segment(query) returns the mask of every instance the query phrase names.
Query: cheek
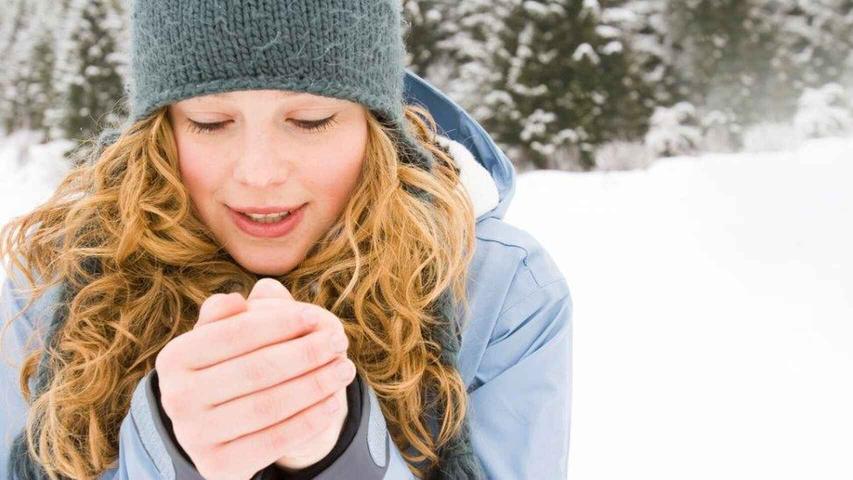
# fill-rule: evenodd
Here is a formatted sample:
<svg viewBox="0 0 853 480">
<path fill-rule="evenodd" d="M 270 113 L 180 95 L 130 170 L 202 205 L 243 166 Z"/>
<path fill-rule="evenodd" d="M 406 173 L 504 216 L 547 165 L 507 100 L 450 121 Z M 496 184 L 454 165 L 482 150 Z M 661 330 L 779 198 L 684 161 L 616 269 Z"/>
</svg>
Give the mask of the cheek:
<svg viewBox="0 0 853 480">
<path fill-rule="evenodd" d="M 214 193 L 219 189 L 224 173 L 223 162 L 212 161 L 212 154 L 202 147 L 177 140 L 179 164 L 182 181 L 187 188 L 194 203 L 203 214 L 207 206 L 213 199 Z"/>
<path fill-rule="evenodd" d="M 341 148 L 330 148 L 321 158 L 327 159 L 312 164 L 310 173 L 311 183 L 308 187 L 312 192 L 312 196 L 323 201 L 330 213 L 337 214 L 346 204 L 358 183 L 364 160 L 366 141 L 366 131 L 353 133 L 350 138 L 336 140 L 336 144 L 351 146 L 345 149 Z"/>
</svg>

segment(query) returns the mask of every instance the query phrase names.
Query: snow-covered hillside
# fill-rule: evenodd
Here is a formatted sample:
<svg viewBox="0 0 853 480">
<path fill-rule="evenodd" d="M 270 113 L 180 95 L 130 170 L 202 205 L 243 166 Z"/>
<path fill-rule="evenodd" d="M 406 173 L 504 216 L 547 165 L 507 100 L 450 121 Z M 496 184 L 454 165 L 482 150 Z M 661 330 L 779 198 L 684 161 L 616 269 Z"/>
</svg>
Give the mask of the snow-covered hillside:
<svg viewBox="0 0 853 480">
<path fill-rule="evenodd" d="M 853 258 L 853 139 L 812 140 L 789 153 L 725 155 L 660 160 L 644 171 L 581 174 L 543 171 L 522 174 L 507 220 L 532 232 L 558 261 L 570 284 L 574 305 L 573 395 L 570 476 L 572 480 L 623 479 L 853 479 Z M 55 154 L 65 147 L 57 143 L 34 147 L 27 155 L 25 134 L 0 141 L 0 224 L 47 198 L 65 167 Z"/>
<path fill-rule="evenodd" d="M 707 479 L 853 479 L 853 289 L 853 139 L 816 139 L 789 153 L 725 155 L 661 160 L 645 171 L 592 174 L 535 171 L 522 176 L 507 219 L 535 234 L 558 262 L 569 281 L 574 302 L 573 398 L 570 473 L 571 480 L 616 479 L 694 480 Z"/>
</svg>

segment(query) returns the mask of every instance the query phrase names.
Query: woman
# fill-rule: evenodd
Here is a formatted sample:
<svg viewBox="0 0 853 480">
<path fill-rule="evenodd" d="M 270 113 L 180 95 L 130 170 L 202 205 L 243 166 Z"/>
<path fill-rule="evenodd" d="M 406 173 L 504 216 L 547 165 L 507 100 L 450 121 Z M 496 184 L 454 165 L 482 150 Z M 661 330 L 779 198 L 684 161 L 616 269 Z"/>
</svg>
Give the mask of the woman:
<svg viewBox="0 0 853 480">
<path fill-rule="evenodd" d="M 319 478 L 397 479 L 412 478 L 565 478 L 568 453 L 571 357 L 571 299 L 566 281 L 548 254 L 531 236 L 501 220 L 514 191 L 514 169 L 488 136 L 461 108 L 414 74 L 405 70 L 399 3 L 390 0 L 217 2 L 152 0 L 132 3 L 130 117 L 118 132 L 106 132 L 89 162 L 70 173 L 49 201 L 3 228 L 2 243 L 10 274 L 1 292 L 4 323 L 2 381 L 4 406 L 0 414 L 4 453 L 0 471 L 5 478 Z"/>
</svg>

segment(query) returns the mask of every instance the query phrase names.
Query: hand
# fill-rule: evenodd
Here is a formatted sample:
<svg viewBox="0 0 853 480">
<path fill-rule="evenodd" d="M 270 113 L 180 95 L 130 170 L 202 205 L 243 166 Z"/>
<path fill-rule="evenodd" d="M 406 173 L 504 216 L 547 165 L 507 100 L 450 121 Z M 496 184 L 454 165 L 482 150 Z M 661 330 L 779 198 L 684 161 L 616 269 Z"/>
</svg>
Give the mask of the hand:
<svg viewBox="0 0 853 480">
<path fill-rule="evenodd" d="M 274 462 L 286 469 L 302 468 L 324 457 L 336 443 L 347 414 L 346 387 L 354 379 L 355 367 L 346 357 L 346 336 L 340 353 L 333 350 L 330 339 L 333 334 L 344 334 L 341 321 L 322 307 L 295 301 L 280 283 L 272 279 L 261 279 L 254 287 L 247 300 L 237 293 L 211 295 L 201 306 L 198 321 L 194 329 L 171 340 L 159 353 L 156 360 L 163 409 L 172 421 L 175 437 L 190 457 L 201 475 L 210 480 L 245 480 Z M 335 368 L 341 364 L 349 369 L 344 377 L 335 376 Z"/>
</svg>

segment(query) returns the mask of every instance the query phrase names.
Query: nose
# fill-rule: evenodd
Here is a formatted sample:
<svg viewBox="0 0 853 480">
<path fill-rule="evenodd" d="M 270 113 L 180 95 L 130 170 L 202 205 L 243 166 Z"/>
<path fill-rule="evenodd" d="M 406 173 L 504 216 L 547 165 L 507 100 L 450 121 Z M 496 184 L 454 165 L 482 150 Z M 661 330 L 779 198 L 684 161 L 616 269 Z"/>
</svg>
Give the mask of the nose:
<svg viewBox="0 0 853 480">
<path fill-rule="evenodd" d="M 233 176 L 239 182 L 249 186 L 259 188 L 284 183 L 288 176 L 290 167 L 289 162 L 285 160 L 281 145 L 275 141 L 273 135 L 263 132 L 259 132 L 248 136 L 238 160 L 234 167 Z"/>
</svg>

